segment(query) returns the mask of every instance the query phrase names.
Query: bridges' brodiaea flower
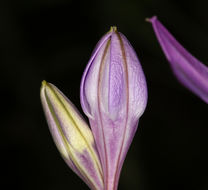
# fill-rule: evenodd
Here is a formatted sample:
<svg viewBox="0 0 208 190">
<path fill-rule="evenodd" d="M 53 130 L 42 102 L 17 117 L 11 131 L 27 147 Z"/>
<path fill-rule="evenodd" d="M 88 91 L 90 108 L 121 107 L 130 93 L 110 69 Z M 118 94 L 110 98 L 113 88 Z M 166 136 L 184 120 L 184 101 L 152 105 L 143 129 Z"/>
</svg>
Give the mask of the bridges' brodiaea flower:
<svg viewBox="0 0 208 190">
<path fill-rule="evenodd" d="M 84 113 L 88 116 L 95 139 L 102 165 L 104 176 L 104 180 L 105 190 L 115 190 L 117 187 L 121 169 L 127 152 L 137 128 L 138 122 L 145 109 L 147 101 L 147 90 L 145 77 L 136 54 L 129 42 L 124 35 L 117 31 L 116 27 L 112 27 L 110 31 L 105 35 L 102 38 L 98 43 L 86 68 L 82 78 L 80 91 L 81 103 Z"/>
<path fill-rule="evenodd" d="M 41 98 L 46 117 L 53 137 L 58 148 L 67 164 L 87 183 L 92 190 L 116 190 L 118 185 L 119 178 L 122 166 L 127 152 L 137 128 L 139 120 L 145 109 L 147 101 L 147 90 L 145 77 L 136 54 L 132 47 L 124 35 L 118 32 L 116 28 L 112 27 L 110 31 L 105 35 L 102 38 L 98 43 L 86 68 L 82 78 L 80 90 L 81 103 L 84 113 L 88 116 L 92 131 L 83 120 L 73 105 L 54 85 L 44 82 L 41 89 Z"/>
<path fill-rule="evenodd" d="M 43 81 L 41 89 L 41 100 L 51 133 L 54 139 L 55 143 L 63 158 L 72 170 L 84 180 L 92 190 L 99 190 L 103 189 L 103 182 L 102 169 L 98 157 L 93 136 L 91 130 L 82 118 L 79 113 L 71 102 L 53 85 L 44 81 Z"/>
<path fill-rule="evenodd" d="M 160 22 L 157 18 L 156 16 L 155 16 L 150 19 L 148 19 L 152 24 L 156 35 L 165 55 L 169 62 L 174 73 L 179 81 L 185 86 L 198 96 L 207 103 L 208 103 L 208 68 L 193 56 L 176 41 L 176 40 Z"/>
</svg>

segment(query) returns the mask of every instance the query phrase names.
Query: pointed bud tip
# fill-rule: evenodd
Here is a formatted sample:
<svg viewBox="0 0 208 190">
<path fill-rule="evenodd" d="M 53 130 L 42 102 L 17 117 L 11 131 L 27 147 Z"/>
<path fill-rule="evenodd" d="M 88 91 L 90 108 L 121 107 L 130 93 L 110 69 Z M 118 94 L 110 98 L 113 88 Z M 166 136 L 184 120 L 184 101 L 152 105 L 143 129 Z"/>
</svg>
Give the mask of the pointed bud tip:
<svg viewBox="0 0 208 190">
<path fill-rule="evenodd" d="M 146 18 L 145 21 L 148 22 L 153 23 L 156 19 L 157 21 L 157 16 L 154 16 L 150 18 Z"/>
<path fill-rule="evenodd" d="M 42 84 L 40 88 L 40 90 L 45 89 L 48 83 L 44 80 L 43 79 Z"/>
<path fill-rule="evenodd" d="M 42 85 L 43 87 L 47 85 L 47 83 L 44 79 L 42 82 Z"/>
<path fill-rule="evenodd" d="M 117 27 L 115 26 L 111 26 L 110 28 L 110 32 L 116 32 L 117 31 Z"/>
</svg>

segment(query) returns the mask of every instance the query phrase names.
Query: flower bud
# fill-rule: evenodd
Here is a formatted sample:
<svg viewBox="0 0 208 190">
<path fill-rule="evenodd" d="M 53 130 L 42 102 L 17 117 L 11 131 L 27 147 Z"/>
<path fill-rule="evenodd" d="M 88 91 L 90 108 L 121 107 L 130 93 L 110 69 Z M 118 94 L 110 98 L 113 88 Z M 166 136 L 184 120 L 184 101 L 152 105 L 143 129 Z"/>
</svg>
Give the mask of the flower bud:
<svg viewBox="0 0 208 190">
<path fill-rule="evenodd" d="M 56 145 L 61 154 L 63 158 L 72 170 L 84 180 L 92 190 L 103 190 L 103 179 L 102 170 L 98 156 L 93 136 L 91 130 L 82 118 L 79 113 L 71 102 L 53 85 L 43 80 L 41 90 L 41 99 L 43 107 L 47 120 L 50 130 Z"/>
<path fill-rule="evenodd" d="M 117 31 L 116 27 L 112 27 L 110 31 L 99 41 L 85 70 L 81 82 L 80 93 L 81 103 L 83 110 L 89 119 L 100 157 L 104 174 L 104 178 L 105 190 L 115 190 L 117 187 L 121 169 L 127 152 L 137 128 L 138 122 L 146 107 L 147 99 L 147 90 L 145 77 L 139 61 L 135 52 L 130 44 L 124 35 Z"/>
</svg>

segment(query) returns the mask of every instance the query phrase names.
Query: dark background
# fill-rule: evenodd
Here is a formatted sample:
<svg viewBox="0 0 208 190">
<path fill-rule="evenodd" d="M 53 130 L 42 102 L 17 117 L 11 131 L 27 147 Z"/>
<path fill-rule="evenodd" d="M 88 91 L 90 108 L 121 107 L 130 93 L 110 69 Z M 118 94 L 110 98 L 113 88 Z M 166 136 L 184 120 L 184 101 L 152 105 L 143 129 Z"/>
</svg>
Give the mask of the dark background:
<svg viewBox="0 0 208 190">
<path fill-rule="evenodd" d="M 40 103 L 39 92 L 41 81 L 45 79 L 59 87 L 81 111 L 79 100 L 79 85 L 83 71 L 90 57 L 92 50 L 99 39 L 112 25 L 116 25 L 121 32 L 125 34 L 137 52 L 147 78 L 149 97 L 147 109 L 140 121 L 139 127 L 123 168 L 119 186 L 120 190 L 134 189 L 145 190 L 208 190 L 208 105 L 179 84 L 173 75 L 156 39 L 150 24 L 145 22 L 145 18 L 157 15 L 163 23 L 185 47 L 205 64 L 208 65 L 208 23 L 208 2 L 203 0 L 178 1 L 172 0 L 130 0 L 126 1 L 118 0 L 93 1 L 37 0 L 20 0 L 16 1 L 2 0 L 0 4 L 0 15 L 1 80 L 1 134 L 0 138 L 1 156 L 1 189 L 34 190 L 88 189 L 86 185 L 69 169 L 60 156 L 53 142 L 46 123 Z"/>
</svg>

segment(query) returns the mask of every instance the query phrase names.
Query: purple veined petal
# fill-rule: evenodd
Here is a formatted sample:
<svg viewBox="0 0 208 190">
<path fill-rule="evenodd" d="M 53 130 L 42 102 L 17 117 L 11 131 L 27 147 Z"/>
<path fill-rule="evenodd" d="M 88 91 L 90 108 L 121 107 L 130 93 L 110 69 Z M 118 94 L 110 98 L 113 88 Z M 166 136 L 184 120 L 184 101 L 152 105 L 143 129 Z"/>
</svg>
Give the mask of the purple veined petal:
<svg viewBox="0 0 208 190">
<path fill-rule="evenodd" d="M 105 190 L 116 190 L 117 188 L 120 172 L 127 152 L 137 128 L 138 120 L 145 110 L 147 101 L 147 90 L 145 77 L 136 54 L 132 47 L 124 35 L 118 32 L 116 28 L 112 27 L 109 33 L 108 33 L 103 37 L 94 51 L 94 53 L 87 66 L 83 75 L 81 83 L 80 93 L 83 111 L 85 111 L 87 106 L 88 114 L 90 111 L 90 116 L 88 115 L 100 157 L 104 174 L 104 182 Z"/>
<path fill-rule="evenodd" d="M 208 104 L 208 68 L 193 56 L 184 48 L 183 48 L 169 32 L 160 22 L 157 18 L 156 16 L 155 16 L 150 19 L 148 19 L 152 24 L 154 31 L 159 42 L 165 55 L 169 62 L 174 73 L 177 78 L 181 83 Z"/>
<path fill-rule="evenodd" d="M 93 190 L 103 190 L 103 174 L 99 158 L 92 133 L 88 126 L 82 118 L 77 110 L 71 102 L 65 97 L 63 93 L 52 84 L 43 81 L 41 89 L 41 99 L 46 118 L 49 126 L 50 131 L 52 135 L 56 145 L 63 158 L 70 168 Z"/>
<path fill-rule="evenodd" d="M 99 42 L 97 43 L 96 47 L 92 53 L 92 55 L 87 65 L 83 74 L 82 78 L 85 78 L 88 74 L 88 72 L 95 58 L 95 57 L 100 49 L 103 45 L 108 39 L 111 34 L 111 31 L 109 32 L 101 38 Z M 92 117 L 90 107 L 86 99 L 85 92 L 85 80 L 82 80 L 80 86 L 80 99 L 82 107 L 82 108 L 84 112 L 89 118 Z M 93 95 L 93 92 L 92 93 Z"/>
</svg>

